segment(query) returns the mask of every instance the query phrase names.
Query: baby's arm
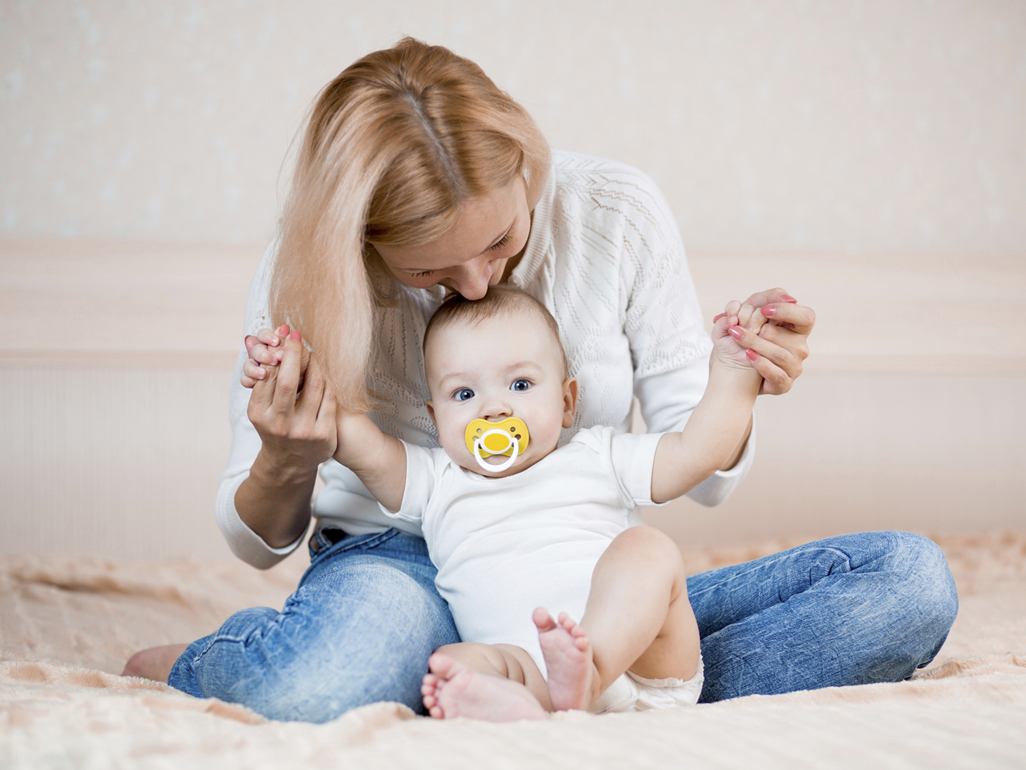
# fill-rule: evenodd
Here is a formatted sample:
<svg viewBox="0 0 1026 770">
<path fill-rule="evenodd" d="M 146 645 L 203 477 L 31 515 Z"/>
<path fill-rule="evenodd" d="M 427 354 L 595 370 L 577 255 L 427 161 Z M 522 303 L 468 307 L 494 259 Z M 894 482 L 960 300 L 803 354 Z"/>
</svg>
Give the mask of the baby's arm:
<svg viewBox="0 0 1026 770">
<path fill-rule="evenodd" d="M 334 459 L 354 472 L 375 498 L 389 511 L 397 512 L 402 505 L 406 481 L 406 451 L 401 441 L 381 430 L 367 415 L 347 413 L 339 409 L 336 422 L 338 441 Z"/>
<path fill-rule="evenodd" d="M 680 497 L 699 484 L 728 462 L 748 428 L 756 398 L 762 384 L 762 378 L 753 367 L 749 356 L 756 355 L 739 346 L 734 337 L 744 328 L 757 335 L 766 320 L 757 309 L 731 301 L 724 313 L 716 317 L 712 333 L 714 348 L 710 361 L 710 378 L 705 393 L 682 431 L 664 435 L 657 446 L 652 479 L 652 501 L 659 503 Z"/>
</svg>

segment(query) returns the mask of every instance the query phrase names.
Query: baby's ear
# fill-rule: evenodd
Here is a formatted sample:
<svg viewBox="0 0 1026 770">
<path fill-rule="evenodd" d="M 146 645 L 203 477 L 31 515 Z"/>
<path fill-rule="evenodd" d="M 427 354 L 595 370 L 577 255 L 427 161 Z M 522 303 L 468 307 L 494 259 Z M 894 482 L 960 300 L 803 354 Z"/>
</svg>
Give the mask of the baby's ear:
<svg viewBox="0 0 1026 770">
<path fill-rule="evenodd" d="M 435 426 L 437 431 L 437 424 L 433 407 L 432 401 L 430 399 L 425 402 L 428 412 L 430 418 Z"/>
<path fill-rule="evenodd" d="M 567 378 L 563 383 L 563 387 L 564 409 L 562 425 L 563 429 L 572 427 L 574 419 L 578 394 L 578 384 L 575 378 Z"/>
</svg>

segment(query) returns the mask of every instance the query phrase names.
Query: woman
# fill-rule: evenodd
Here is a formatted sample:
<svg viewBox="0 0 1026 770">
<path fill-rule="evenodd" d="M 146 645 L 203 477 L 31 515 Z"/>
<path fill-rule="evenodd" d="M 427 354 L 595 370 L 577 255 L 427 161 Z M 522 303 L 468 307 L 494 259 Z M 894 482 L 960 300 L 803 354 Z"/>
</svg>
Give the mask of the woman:
<svg viewBox="0 0 1026 770">
<path fill-rule="evenodd" d="M 558 320 L 572 373 L 580 383 L 580 411 L 564 439 L 580 428 L 603 423 L 627 429 L 635 394 L 650 431 L 678 430 L 705 390 L 709 347 L 676 225 L 663 197 L 647 177 L 624 165 L 568 153 L 551 153 L 531 118 L 471 62 L 409 38 L 354 63 L 322 91 L 309 120 L 278 242 L 269 247 L 251 288 L 247 309 L 248 336 L 230 402 L 234 445 L 216 502 L 219 525 L 236 555 L 267 569 L 298 546 L 314 516 L 310 567 L 281 612 L 262 607 L 235 614 L 214 634 L 191 644 L 144 651 L 132 658 L 125 672 L 157 678 L 197 696 L 240 702 L 271 718 L 322 722 L 364 703 L 395 699 L 420 710 L 420 683 L 431 651 L 458 639 L 447 608 L 433 586 L 434 569 L 415 528 L 395 529 L 351 473 L 333 461 L 335 408 L 369 409 L 381 428 L 414 444 L 436 445 L 428 417 L 420 345 L 426 321 L 448 290 L 476 300 L 497 283 L 509 281 L 540 299 Z M 702 700 L 907 678 L 939 651 L 958 607 L 944 555 L 926 538 L 894 532 L 844 536 L 690 578 L 688 591 L 700 626 L 707 678 Z M 785 393 L 799 374 L 814 316 L 778 288 L 748 298 L 770 321 L 759 336 L 744 330 L 739 342 L 750 351 L 768 394 Z M 753 439 L 746 435 L 728 463 L 690 495 L 708 506 L 724 500 L 750 467 Z M 311 511 L 310 497 L 320 463 L 325 484 Z M 305 365 L 300 330 L 313 356 Z M 263 327 L 281 324 L 282 339 Z"/>
</svg>

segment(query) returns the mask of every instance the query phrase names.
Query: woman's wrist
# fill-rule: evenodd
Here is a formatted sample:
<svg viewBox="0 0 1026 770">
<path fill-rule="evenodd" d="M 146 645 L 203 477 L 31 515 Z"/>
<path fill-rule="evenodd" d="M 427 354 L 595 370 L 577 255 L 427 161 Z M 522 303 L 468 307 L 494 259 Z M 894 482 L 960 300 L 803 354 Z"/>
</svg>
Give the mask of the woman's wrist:
<svg viewBox="0 0 1026 770">
<path fill-rule="evenodd" d="M 282 487 L 297 485 L 303 485 L 316 479 L 320 463 L 316 461 L 312 462 L 305 461 L 289 453 L 278 453 L 272 450 L 265 444 L 261 449 L 251 468 L 251 477 L 255 476 L 261 480 L 262 485 Z"/>
<path fill-rule="evenodd" d="M 254 462 L 249 475 L 236 492 L 235 505 L 239 518 L 271 548 L 280 548 L 290 545 L 306 530 L 311 514 L 311 500 L 317 475 L 318 465 L 308 466 L 285 462 L 262 450 Z"/>
</svg>

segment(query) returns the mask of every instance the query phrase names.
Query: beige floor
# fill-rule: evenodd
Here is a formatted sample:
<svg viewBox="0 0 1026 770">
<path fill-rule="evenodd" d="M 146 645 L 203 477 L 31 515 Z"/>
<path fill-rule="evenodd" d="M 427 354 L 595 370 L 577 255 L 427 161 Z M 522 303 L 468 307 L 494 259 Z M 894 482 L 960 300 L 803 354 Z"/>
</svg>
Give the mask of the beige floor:
<svg viewBox="0 0 1026 770">
<path fill-rule="evenodd" d="M 690 261 L 706 316 L 711 319 L 725 300 L 779 283 L 818 312 L 807 369 L 790 395 L 761 399 L 758 408 L 758 462 L 747 480 L 726 505 L 708 510 L 684 501 L 645 514 L 686 545 L 721 544 L 777 537 L 809 537 L 863 529 L 900 528 L 933 534 L 1012 529 L 1026 527 L 1026 362 L 1026 259 L 692 256 Z M 260 247 L 0 240 L 0 374 L 0 552 L 143 558 L 228 555 L 211 516 L 214 491 L 228 449 L 227 392 L 240 335 L 244 299 Z"/>
<path fill-rule="evenodd" d="M 399 704 L 380 703 L 358 709 L 324 725 L 269 723 L 241 706 L 187 697 L 159 683 L 117 676 L 127 655 L 142 646 L 192 639 L 210 632 L 231 612 L 252 605 L 279 606 L 298 578 L 300 566 L 295 560 L 262 574 L 236 560 L 208 561 L 185 559 L 147 561 L 46 557 L 0 557 L 0 767 L 7 768 L 277 768 L 287 767 L 456 768 L 724 768 L 1023 768 L 1026 737 L 1026 532 L 940 538 L 958 586 L 960 613 L 936 661 L 909 681 L 766 696 L 755 695 L 716 704 L 598 717 L 567 711 L 546 721 L 497 724 L 460 719 L 442 722 L 418 717 Z M 776 552 L 785 543 L 775 541 L 740 547 L 683 549 L 687 562 L 700 570 Z"/>
</svg>

